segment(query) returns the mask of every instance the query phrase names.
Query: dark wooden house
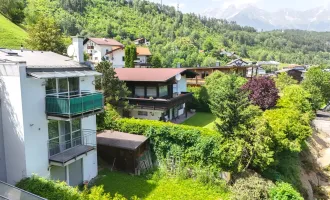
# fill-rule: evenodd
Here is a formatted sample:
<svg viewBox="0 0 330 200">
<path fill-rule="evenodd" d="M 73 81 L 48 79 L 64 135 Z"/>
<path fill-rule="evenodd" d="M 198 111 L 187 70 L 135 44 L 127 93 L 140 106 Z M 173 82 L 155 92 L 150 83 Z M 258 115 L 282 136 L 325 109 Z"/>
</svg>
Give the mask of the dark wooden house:
<svg viewBox="0 0 330 200">
<path fill-rule="evenodd" d="M 125 82 L 128 88 L 131 92 L 131 96 L 127 97 L 128 103 L 134 107 L 129 112 L 125 113 L 126 117 L 130 117 L 153 120 L 159 120 L 166 121 L 173 120 L 185 114 L 185 110 L 186 102 L 192 100 L 192 93 L 187 92 L 187 78 L 194 78 L 197 74 L 191 70 L 180 68 L 117 68 L 115 70 L 119 79 Z"/>
</svg>

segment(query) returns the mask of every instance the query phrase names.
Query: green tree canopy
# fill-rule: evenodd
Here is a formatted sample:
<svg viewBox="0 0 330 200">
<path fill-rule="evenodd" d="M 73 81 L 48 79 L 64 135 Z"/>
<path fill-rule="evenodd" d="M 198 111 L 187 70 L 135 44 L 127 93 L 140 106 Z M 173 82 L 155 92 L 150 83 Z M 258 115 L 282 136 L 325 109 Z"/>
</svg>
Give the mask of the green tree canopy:
<svg viewBox="0 0 330 200">
<path fill-rule="evenodd" d="M 290 76 L 286 73 L 280 73 L 275 79 L 276 87 L 281 91 L 283 91 L 285 87 L 295 84 L 297 84 L 297 81 L 295 80 Z"/>
<path fill-rule="evenodd" d="M 101 73 L 103 74 L 101 78 L 102 79 L 97 80 L 96 83 L 96 88 L 100 90 L 103 90 L 105 101 L 105 103 L 107 103 L 111 104 L 114 108 L 118 109 L 119 108 L 123 108 L 125 109 L 129 107 L 128 102 L 123 99 L 130 95 L 130 93 L 126 85 L 123 81 L 120 81 L 116 75 L 116 73 L 110 62 L 106 61 L 102 61 L 96 66 L 96 70 Z"/>
<path fill-rule="evenodd" d="M 29 37 L 27 41 L 27 46 L 33 50 L 52 51 L 57 53 L 62 54 L 64 53 L 66 49 L 65 40 L 66 39 L 61 32 L 60 28 L 54 19 L 46 17 L 40 17 L 36 24 L 34 24 L 28 27 L 28 31 Z"/>
<path fill-rule="evenodd" d="M 329 102 L 330 98 L 330 73 L 328 72 L 323 71 L 321 68 L 317 67 L 311 67 L 313 68 L 309 69 L 305 75 L 305 78 L 302 83 L 303 87 L 311 94 L 311 99 L 313 103 L 313 109 L 316 109 L 315 110 L 320 108 Z"/>
</svg>

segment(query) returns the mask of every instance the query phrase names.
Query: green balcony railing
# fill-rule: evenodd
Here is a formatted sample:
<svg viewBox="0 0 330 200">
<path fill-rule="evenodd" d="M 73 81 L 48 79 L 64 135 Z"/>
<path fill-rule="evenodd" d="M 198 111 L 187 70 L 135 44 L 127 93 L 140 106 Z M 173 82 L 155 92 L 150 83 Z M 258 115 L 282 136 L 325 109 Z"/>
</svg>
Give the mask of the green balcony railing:
<svg viewBox="0 0 330 200">
<path fill-rule="evenodd" d="M 46 96 L 46 113 L 49 115 L 62 116 L 69 117 L 82 114 L 91 112 L 99 110 L 103 110 L 104 105 L 103 100 L 103 94 L 98 92 L 92 93 L 87 92 L 83 92 L 80 94 L 75 95 L 65 94 L 51 94 Z"/>
</svg>

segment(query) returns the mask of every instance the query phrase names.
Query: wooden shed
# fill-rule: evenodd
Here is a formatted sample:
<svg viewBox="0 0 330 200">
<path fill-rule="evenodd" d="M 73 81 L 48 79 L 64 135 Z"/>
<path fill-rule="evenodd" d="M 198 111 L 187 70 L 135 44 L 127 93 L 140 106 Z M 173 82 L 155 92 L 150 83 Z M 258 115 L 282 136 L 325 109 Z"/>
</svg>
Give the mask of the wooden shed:
<svg viewBox="0 0 330 200">
<path fill-rule="evenodd" d="M 143 168 L 150 167 L 151 165 L 151 160 L 149 150 L 148 138 L 144 136 L 126 133 L 115 131 L 109 130 L 102 132 L 97 135 L 97 147 L 98 155 L 105 161 L 114 169 L 131 173 L 137 173 L 141 168 L 141 162 L 145 163 L 144 164 Z"/>
</svg>

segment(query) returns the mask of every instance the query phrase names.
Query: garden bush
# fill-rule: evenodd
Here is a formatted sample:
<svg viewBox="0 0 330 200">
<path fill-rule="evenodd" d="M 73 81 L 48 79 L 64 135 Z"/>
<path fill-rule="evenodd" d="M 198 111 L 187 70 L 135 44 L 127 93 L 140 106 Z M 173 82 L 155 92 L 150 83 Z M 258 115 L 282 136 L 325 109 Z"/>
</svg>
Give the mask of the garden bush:
<svg viewBox="0 0 330 200">
<path fill-rule="evenodd" d="M 95 186 L 89 189 L 85 187 L 83 191 L 79 191 L 77 187 L 72 187 L 68 185 L 64 182 L 50 180 L 40 177 L 34 175 L 34 176 L 22 179 L 21 181 L 16 184 L 17 187 L 32 193 L 49 200 L 97 200 L 95 199 L 102 200 L 127 200 L 123 196 L 119 194 L 115 194 L 114 198 L 111 198 L 110 194 L 104 192 L 103 186 Z"/>
<path fill-rule="evenodd" d="M 273 186 L 274 184 L 270 181 L 268 181 L 255 174 L 256 175 L 252 175 L 238 179 L 231 188 L 233 193 L 232 198 L 234 200 L 260 200 L 269 199 L 269 191 Z"/>
<path fill-rule="evenodd" d="M 300 193 L 295 190 L 290 184 L 282 182 L 278 182 L 275 186 L 270 189 L 270 199 L 273 200 L 303 200 L 303 198 L 300 194 Z"/>
</svg>

